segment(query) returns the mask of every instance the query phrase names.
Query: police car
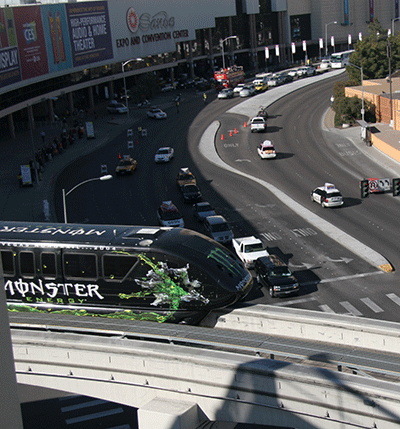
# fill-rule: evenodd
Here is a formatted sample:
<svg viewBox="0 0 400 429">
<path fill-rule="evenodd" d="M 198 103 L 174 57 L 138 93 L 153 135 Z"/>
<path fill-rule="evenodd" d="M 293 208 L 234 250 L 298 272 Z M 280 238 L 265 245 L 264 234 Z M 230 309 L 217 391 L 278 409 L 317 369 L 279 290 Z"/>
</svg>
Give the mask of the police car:
<svg viewBox="0 0 400 429">
<path fill-rule="evenodd" d="M 315 189 L 311 192 L 311 201 L 319 203 L 323 208 L 328 207 L 335 207 L 343 205 L 343 198 L 339 190 L 337 190 L 334 184 L 330 183 L 325 183 L 324 186 L 319 187 Z"/>
</svg>

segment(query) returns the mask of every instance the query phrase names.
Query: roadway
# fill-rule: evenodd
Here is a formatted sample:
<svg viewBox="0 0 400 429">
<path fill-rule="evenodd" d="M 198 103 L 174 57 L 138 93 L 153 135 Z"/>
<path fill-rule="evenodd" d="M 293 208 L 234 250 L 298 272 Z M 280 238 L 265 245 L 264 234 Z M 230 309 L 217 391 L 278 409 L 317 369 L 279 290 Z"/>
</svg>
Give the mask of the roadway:
<svg viewBox="0 0 400 429">
<path fill-rule="evenodd" d="M 287 260 L 304 287 L 299 298 L 271 299 L 265 291 L 254 288 L 248 302 L 293 307 L 395 321 L 400 321 L 398 306 L 400 294 L 396 291 L 397 272 L 388 274 L 383 272 L 329 238 L 311 223 L 299 216 L 257 183 L 216 167 L 201 155 L 198 148 L 201 137 L 212 120 L 219 119 L 221 126 L 216 137 L 216 146 L 220 157 L 229 165 L 273 184 L 299 203 L 384 255 L 397 267 L 399 257 L 396 224 L 398 201 L 389 195 L 374 195 L 366 200 L 359 200 L 358 180 L 364 177 L 395 177 L 385 166 L 378 166 L 349 140 L 323 129 L 323 117 L 328 107 L 334 82 L 344 78 L 336 77 L 294 92 L 269 106 L 268 130 L 266 134 L 252 134 L 243 124 L 249 117 L 228 112 L 244 100 L 215 100 L 204 106 L 200 95 L 183 91 L 179 114 L 172 102 L 166 104 L 167 119 L 160 121 L 147 120 L 144 110 L 133 113 L 138 124 L 147 129 L 148 137 L 134 138 L 134 149 L 128 151 L 126 133 L 122 134 L 101 149 L 69 166 L 58 179 L 56 186 L 56 196 L 60 196 L 62 187 L 67 189 L 91 175 L 99 175 L 100 164 L 107 164 L 111 173 L 119 154 L 131 153 L 138 161 L 138 168 L 132 177 L 122 177 L 102 184 L 100 193 L 97 188 L 77 190 L 68 197 L 69 222 L 157 225 L 156 210 L 162 200 L 172 199 L 182 212 L 186 227 L 202 231 L 201 227 L 193 218 L 190 205 L 185 205 L 175 183 L 175 175 L 180 167 L 189 167 L 196 176 L 204 198 L 212 203 L 218 212 L 226 217 L 231 224 L 236 236 L 255 234 L 260 236 L 271 252 L 277 253 Z M 309 193 L 314 187 L 322 185 L 326 181 L 335 183 L 345 196 L 345 206 L 335 210 L 323 209 L 310 201 Z M 278 151 L 278 159 L 270 161 L 258 159 L 255 146 L 265 138 L 272 139 Z M 173 146 L 177 155 L 170 164 L 154 165 L 153 155 L 159 146 Z M 269 92 L 254 99 L 255 115 L 259 99 L 267 100 Z M 62 221 L 61 200 L 57 199 L 58 217 Z"/>
</svg>

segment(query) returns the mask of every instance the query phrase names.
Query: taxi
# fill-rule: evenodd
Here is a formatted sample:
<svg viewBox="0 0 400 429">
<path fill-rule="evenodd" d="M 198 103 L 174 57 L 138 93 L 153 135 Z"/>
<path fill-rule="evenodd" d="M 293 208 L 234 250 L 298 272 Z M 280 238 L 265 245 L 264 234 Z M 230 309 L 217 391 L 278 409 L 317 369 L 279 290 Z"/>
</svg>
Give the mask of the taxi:
<svg viewBox="0 0 400 429">
<path fill-rule="evenodd" d="M 334 184 L 330 183 L 325 183 L 324 186 L 319 187 L 315 189 L 311 192 L 311 201 L 319 203 L 323 208 L 328 207 L 335 207 L 342 206 L 344 202 L 340 191 L 336 188 Z"/>
<path fill-rule="evenodd" d="M 117 165 L 115 171 L 116 175 L 133 174 L 137 167 L 137 161 L 132 158 L 132 157 L 128 155 L 124 155 Z"/>
<path fill-rule="evenodd" d="M 257 149 L 257 151 L 259 155 L 262 159 L 269 159 L 276 158 L 276 151 L 273 144 L 270 140 L 266 140 L 260 144 Z"/>
<path fill-rule="evenodd" d="M 194 175 L 190 172 L 189 168 L 184 167 L 180 169 L 176 177 L 176 181 L 179 188 L 180 188 L 184 185 L 188 184 L 192 184 L 196 185 L 197 183 Z"/>
<path fill-rule="evenodd" d="M 164 201 L 160 206 L 157 211 L 157 217 L 160 225 L 168 227 L 179 227 L 184 228 L 184 222 L 182 217 L 179 211 L 175 205 L 170 201 Z"/>
</svg>

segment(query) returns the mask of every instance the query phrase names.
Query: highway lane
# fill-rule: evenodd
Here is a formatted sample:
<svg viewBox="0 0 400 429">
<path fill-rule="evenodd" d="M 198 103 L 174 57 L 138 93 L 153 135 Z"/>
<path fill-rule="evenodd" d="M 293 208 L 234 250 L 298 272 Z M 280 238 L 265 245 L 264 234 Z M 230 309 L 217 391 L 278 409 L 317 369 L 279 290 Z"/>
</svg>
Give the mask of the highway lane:
<svg viewBox="0 0 400 429">
<path fill-rule="evenodd" d="M 263 135 L 252 134 L 244 126 L 246 117 L 224 113 L 243 100 L 236 99 L 231 100 L 215 100 L 204 106 L 199 94 L 184 93 L 179 115 L 173 103 L 166 104 L 167 121 L 153 121 L 145 118 L 145 111 L 136 111 L 134 115 L 134 131 L 139 124 L 147 130 L 148 136 L 135 141 L 133 155 L 138 161 L 138 168 L 132 177 L 120 177 L 108 182 L 93 182 L 68 196 L 69 221 L 74 222 L 157 225 L 156 210 L 162 199 L 172 199 L 182 212 L 187 227 L 202 231 L 202 227 L 192 217 L 191 205 L 184 204 L 175 182 L 175 175 L 180 167 L 189 166 L 195 173 L 204 198 L 212 203 L 218 212 L 226 217 L 232 225 L 236 236 L 258 234 L 270 249 L 287 259 L 303 284 L 301 297 L 282 300 L 271 299 L 264 290 L 255 289 L 248 299 L 252 302 L 282 305 L 392 320 L 399 320 L 396 288 L 394 282 L 397 274 L 384 274 L 329 239 L 321 232 L 282 205 L 280 201 L 253 182 L 216 167 L 203 158 L 198 151 L 199 140 L 208 126 L 216 117 L 224 124 L 217 135 L 216 144 L 222 157 L 234 166 L 273 183 L 315 212 L 335 221 L 343 210 L 324 210 L 309 201 L 309 190 L 326 180 L 324 159 L 308 166 L 309 155 L 306 150 L 298 151 L 299 144 L 305 148 L 309 139 L 302 134 L 298 142 L 290 135 L 282 134 L 292 127 L 299 127 L 300 120 L 287 121 L 287 106 L 296 106 L 296 98 L 303 99 L 297 112 L 304 107 L 304 98 L 298 90 L 291 101 L 288 97 L 270 107 L 269 131 Z M 68 167 L 58 179 L 56 197 L 61 197 L 60 187 L 68 189 L 80 181 L 99 175 L 99 166 L 105 162 L 112 169 L 119 153 L 126 153 L 128 136 L 124 133 L 104 148 Z M 267 136 L 273 139 L 279 151 L 278 160 L 260 160 L 255 152 L 256 144 Z M 156 148 L 168 144 L 175 148 L 176 157 L 170 164 L 155 165 L 153 159 Z M 322 85 L 318 84 L 317 94 L 321 94 L 323 109 L 318 106 L 319 120 L 326 109 L 332 86 L 326 86 L 327 98 L 321 92 Z M 335 182 L 345 195 L 347 207 L 349 200 L 347 191 L 340 180 Z M 58 219 L 62 220 L 61 203 L 58 199 Z M 300 183 L 299 174 L 309 182 Z M 220 139 L 223 130 L 224 140 Z"/>
</svg>

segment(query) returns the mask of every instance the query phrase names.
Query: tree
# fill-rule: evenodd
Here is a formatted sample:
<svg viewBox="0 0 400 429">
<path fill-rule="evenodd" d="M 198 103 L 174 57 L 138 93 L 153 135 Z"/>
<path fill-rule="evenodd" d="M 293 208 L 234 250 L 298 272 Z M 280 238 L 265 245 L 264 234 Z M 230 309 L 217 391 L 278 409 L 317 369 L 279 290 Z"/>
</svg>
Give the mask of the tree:
<svg viewBox="0 0 400 429">
<path fill-rule="evenodd" d="M 368 33 L 362 40 L 357 42 L 355 46 L 355 51 L 350 57 L 350 63 L 363 68 L 364 79 L 373 79 L 386 78 L 389 74 L 388 47 L 389 42 L 391 46 L 391 67 L 392 71 L 396 70 L 400 68 L 400 41 L 399 36 L 387 35 L 387 30 L 382 27 L 378 20 L 375 19 L 368 27 Z M 358 85 L 361 85 L 361 74 L 359 69 L 347 65 L 346 70 L 348 74 L 350 83 Z"/>
</svg>

